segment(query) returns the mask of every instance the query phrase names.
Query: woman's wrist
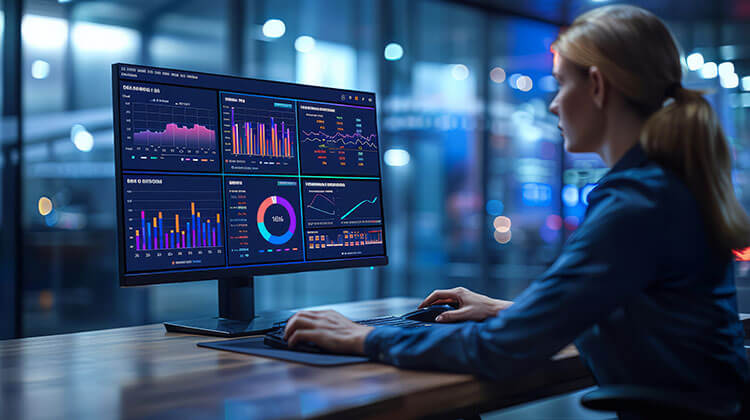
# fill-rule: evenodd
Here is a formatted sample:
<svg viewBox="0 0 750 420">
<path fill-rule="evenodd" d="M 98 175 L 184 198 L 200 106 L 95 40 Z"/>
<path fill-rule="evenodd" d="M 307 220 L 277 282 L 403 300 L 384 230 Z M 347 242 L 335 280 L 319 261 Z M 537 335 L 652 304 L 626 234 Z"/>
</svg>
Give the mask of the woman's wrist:
<svg viewBox="0 0 750 420">
<path fill-rule="evenodd" d="M 371 326 L 362 326 L 362 328 L 358 328 L 355 334 L 353 346 L 355 353 L 365 355 L 365 344 L 367 337 L 375 328 Z"/>
<path fill-rule="evenodd" d="M 509 301 L 497 299 L 492 299 L 494 300 L 493 305 L 493 311 L 496 316 L 500 311 L 501 311 L 509 307 L 514 303 L 511 301 Z"/>
</svg>

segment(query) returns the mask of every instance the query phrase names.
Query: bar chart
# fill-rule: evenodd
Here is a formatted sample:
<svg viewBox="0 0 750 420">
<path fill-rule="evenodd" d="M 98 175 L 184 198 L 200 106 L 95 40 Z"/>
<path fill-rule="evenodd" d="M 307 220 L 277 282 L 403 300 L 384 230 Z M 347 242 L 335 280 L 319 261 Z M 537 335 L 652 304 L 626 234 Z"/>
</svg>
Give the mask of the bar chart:
<svg viewBox="0 0 750 420">
<path fill-rule="evenodd" d="M 127 262 L 129 271 L 145 270 L 197 266 L 202 267 L 224 264 L 223 238 L 224 233 L 221 198 L 221 182 L 219 177 L 196 176 L 126 175 L 123 180 L 124 192 L 125 213 L 127 224 Z"/>
<path fill-rule="evenodd" d="M 291 136 L 290 128 L 284 126 L 286 122 L 282 121 L 280 126 L 274 122 L 274 118 L 270 116 L 270 123 L 268 127 L 262 122 L 254 122 L 245 121 L 242 129 L 235 119 L 235 108 L 231 107 L 231 114 L 232 140 L 232 153 L 236 155 L 243 155 L 263 157 L 269 158 L 269 157 L 293 159 Z M 270 128 L 270 136 L 265 135 Z"/>
<path fill-rule="evenodd" d="M 221 235 L 217 236 L 217 231 L 221 233 L 221 214 L 216 212 L 213 225 L 210 218 L 203 217 L 201 222 L 201 211 L 195 212 L 195 202 L 190 202 L 191 221 L 185 221 L 184 229 L 181 229 L 179 213 L 175 213 L 173 220 L 169 216 L 164 229 L 163 211 L 158 211 L 158 217 L 153 217 L 153 222 L 146 221 L 145 210 L 141 210 L 141 229 L 135 229 L 136 251 L 196 248 L 214 247 L 221 246 Z"/>
<path fill-rule="evenodd" d="M 222 131 L 225 169 L 232 172 L 270 174 L 296 174 L 298 170 L 297 162 L 296 119 L 293 101 L 289 100 L 251 95 L 221 93 L 222 111 Z"/>
</svg>

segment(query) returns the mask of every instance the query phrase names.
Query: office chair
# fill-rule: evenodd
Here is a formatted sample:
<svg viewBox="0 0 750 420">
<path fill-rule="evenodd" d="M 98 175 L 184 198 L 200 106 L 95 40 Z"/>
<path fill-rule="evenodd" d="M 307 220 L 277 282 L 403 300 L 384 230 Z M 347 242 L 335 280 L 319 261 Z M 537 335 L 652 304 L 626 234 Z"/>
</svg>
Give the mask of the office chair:
<svg viewBox="0 0 750 420">
<path fill-rule="evenodd" d="M 615 411 L 619 413 L 621 419 L 655 419 L 674 418 L 697 419 L 743 419 L 750 411 L 750 386 L 745 389 L 741 404 L 723 394 L 713 394 L 667 390 L 652 387 L 629 385 L 608 385 L 589 392 L 581 397 L 581 404 L 586 408 L 602 411 Z"/>
</svg>

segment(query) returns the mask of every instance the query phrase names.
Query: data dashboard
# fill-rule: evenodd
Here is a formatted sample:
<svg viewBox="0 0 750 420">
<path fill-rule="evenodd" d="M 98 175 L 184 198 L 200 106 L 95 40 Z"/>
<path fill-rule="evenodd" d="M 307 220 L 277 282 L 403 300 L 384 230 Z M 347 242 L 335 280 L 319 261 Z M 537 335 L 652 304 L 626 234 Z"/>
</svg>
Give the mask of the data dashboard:
<svg viewBox="0 0 750 420">
<path fill-rule="evenodd" d="M 385 242 L 379 142 L 373 93 L 345 91 L 201 73 L 115 63 L 113 69 L 117 102 L 118 182 L 121 207 L 125 272 L 131 273 L 223 267 L 248 267 L 385 256 Z"/>
</svg>

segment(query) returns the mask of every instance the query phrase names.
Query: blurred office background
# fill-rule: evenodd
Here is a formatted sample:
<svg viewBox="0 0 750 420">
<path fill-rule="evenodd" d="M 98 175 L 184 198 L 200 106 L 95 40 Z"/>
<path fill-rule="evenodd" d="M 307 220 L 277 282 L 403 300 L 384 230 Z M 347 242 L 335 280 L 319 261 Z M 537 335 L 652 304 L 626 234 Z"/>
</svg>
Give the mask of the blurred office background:
<svg viewBox="0 0 750 420">
<path fill-rule="evenodd" d="M 216 314 L 216 283 L 211 281 L 124 289 L 118 286 L 110 64 L 124 62 L 377 92 L 390 266 L 260 277 L 256 279 L 256 300 L 259 311 L 392 296 L 425 296 L 430 290 L 460 285 L 498 297 L 511 299 L 555 260 L 564 241 L 582 220 L 589 192 L 606 169 L 596 155 L 566 155 L 554 116 L 546 109 L 555 91 L 550 46 L 560 29 L 583 11 L 616 1 L 568 0 L 543 1 L 333 0 L 121 0 L 0 0 L 0 101 L 3 115 L 0 133 L 0 339 L 116 327 Z M 625 1 L 650 9 L 666 20 L 684 50 L 685 86 L 706 88 L 735 151 L 735 186 L 743 204 L 750 208 L 750 0 Z M 750 311 L 750 263 L 737 263 L 740 310 Z"/>
</svg>

